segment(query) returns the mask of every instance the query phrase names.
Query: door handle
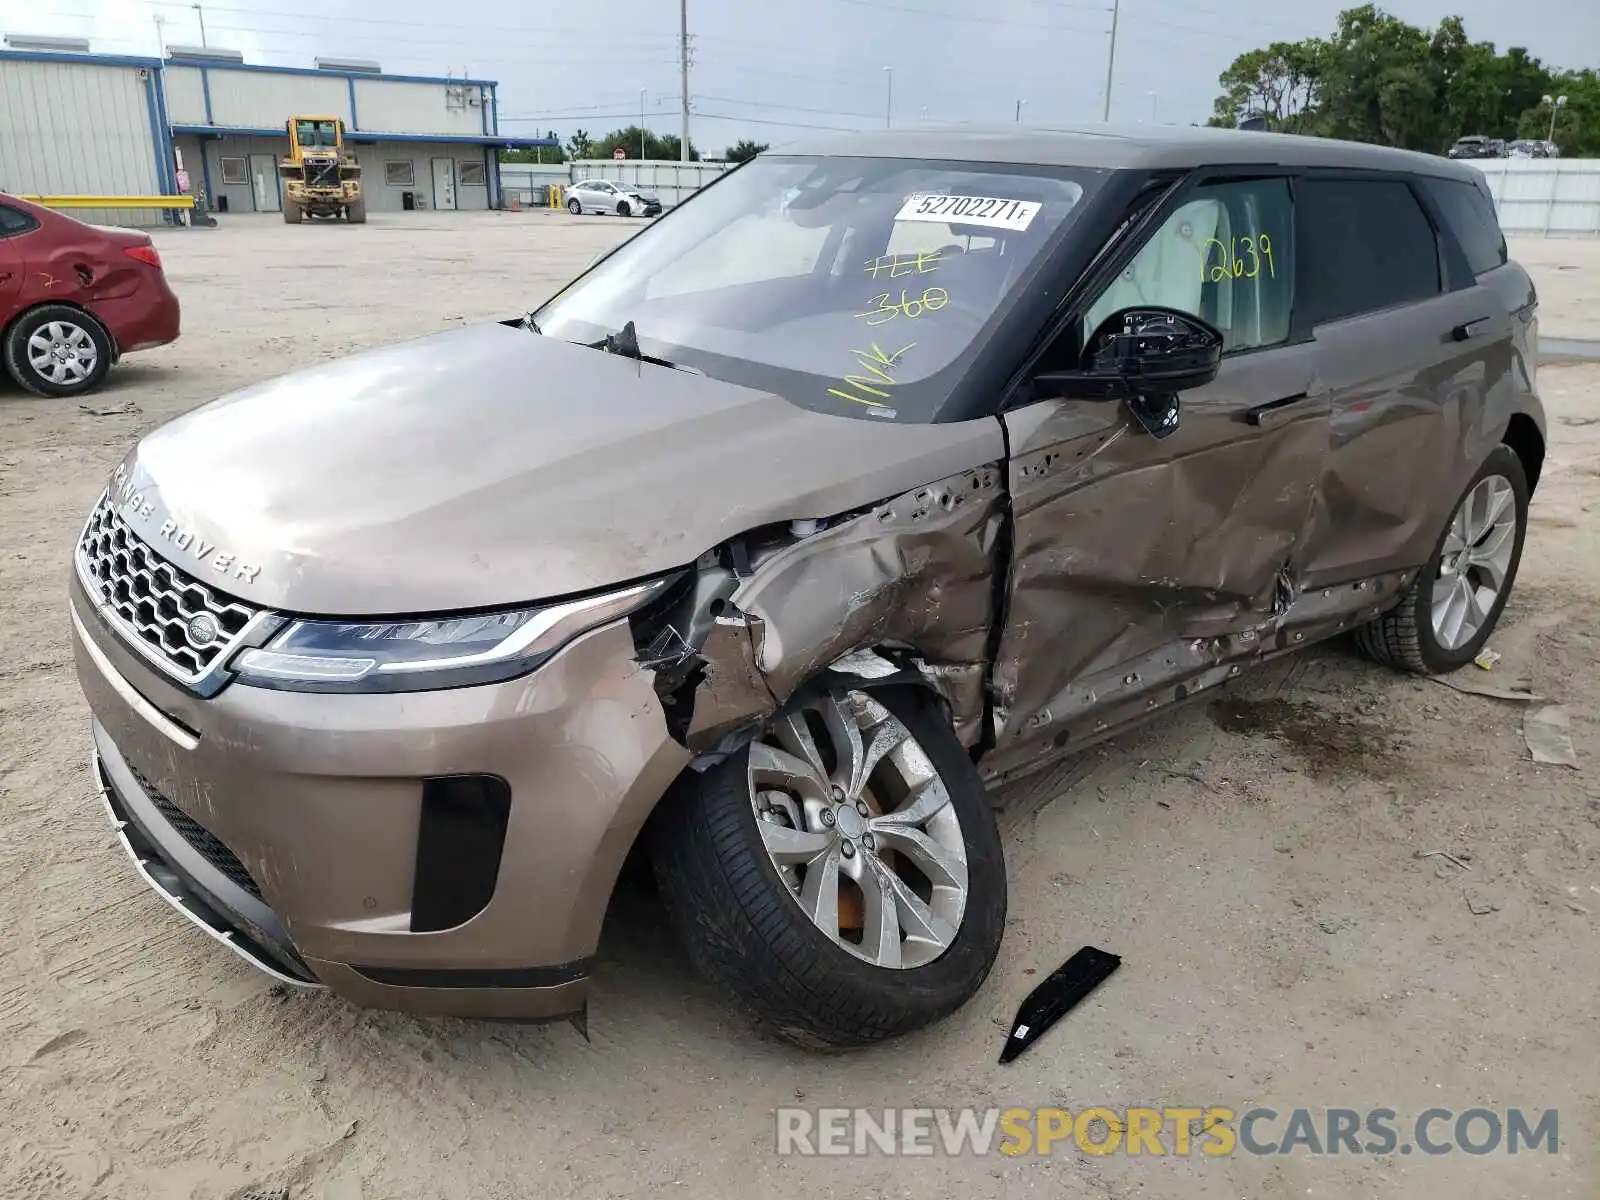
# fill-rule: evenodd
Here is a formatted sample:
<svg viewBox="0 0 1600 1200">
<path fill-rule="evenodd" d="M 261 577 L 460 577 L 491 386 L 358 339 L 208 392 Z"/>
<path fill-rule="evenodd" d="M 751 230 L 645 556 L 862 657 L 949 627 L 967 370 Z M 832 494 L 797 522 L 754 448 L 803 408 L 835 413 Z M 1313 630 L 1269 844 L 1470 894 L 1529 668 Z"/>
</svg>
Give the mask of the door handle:
<svg viewBox="0 0 1600 1200">
<path fill-rule="evenodd" d="M 1453 327 L 1450 334 L 1452 340 L 1458 342 L 1468 341 L 1482 332 L 1482 328 L 1490 322 L 1492 318 L 1485 316 L 1459 324 Z"/>
<path fill-rule="evenodd" d="M 1262 427 L 1277 423 L 1287 418 L 1295 407 L 1309 398 L 1308 392 L 1301 392 L 1248 408 L 1243 414 L 1244 421 L 1253 426 Z"/>
</svg>

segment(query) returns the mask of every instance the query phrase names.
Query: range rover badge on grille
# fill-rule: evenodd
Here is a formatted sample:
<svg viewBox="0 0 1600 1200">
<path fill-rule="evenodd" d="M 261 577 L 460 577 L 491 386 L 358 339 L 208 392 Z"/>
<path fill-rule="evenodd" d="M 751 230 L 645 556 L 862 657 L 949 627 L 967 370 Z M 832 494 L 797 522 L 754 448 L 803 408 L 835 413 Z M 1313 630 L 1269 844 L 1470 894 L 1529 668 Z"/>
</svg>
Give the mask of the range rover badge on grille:
<svg viewBox="0 0 1600 1200">
<path fill-rule="evenodd" d="M 208 649 L 216 641 L 221 631 L 219 624 L 215 617 L 209 613 L 200 613 L 190 618 L 184 628 L 185 638 L 191 646 L 198 650 Z"/>
</svg>

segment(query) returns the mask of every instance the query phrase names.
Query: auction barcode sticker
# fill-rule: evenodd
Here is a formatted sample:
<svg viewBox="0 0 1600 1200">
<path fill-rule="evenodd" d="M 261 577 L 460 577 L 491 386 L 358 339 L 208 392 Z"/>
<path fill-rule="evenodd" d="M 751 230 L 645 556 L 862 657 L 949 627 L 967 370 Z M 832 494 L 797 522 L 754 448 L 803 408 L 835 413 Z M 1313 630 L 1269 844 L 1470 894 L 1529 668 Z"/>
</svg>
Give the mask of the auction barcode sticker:
<svg viewBox="0 0 1600 1200">
<path fill-rule="evenodd" d="M 920 221 L 969 224 L 1018 231 L 1026 230 L 1043 205 L 1039 202 L 990 197 L 926 194 L 912 194 L 895 217 L 895 221 Z"/>
</svg>

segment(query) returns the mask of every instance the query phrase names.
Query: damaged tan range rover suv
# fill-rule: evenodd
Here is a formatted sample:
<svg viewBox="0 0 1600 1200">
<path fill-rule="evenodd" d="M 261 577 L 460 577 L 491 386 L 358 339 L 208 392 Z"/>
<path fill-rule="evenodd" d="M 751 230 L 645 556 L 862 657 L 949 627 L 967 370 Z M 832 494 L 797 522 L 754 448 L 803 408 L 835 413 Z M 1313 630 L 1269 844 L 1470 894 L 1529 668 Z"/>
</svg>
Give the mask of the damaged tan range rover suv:
<svg viewBox="0 0 1600 1200">
<path fill-rule="evenodd" d="M 628 240 L 528 317 L 443 333 L 286 376 L 204 406 L 146 436 L 119 465 L 75 547 L 70 614 L 104 802 L 139 871 L 187 918 L 279 980 L 411 1012 L 526 1019 L 582 1014 L 602 920 L 624 859 L 636 848 L 653 862 L 663 902 L 693 961 L 781 1033 L 802 1043 L 860 1044 L 947 1015 L 976 992 L 995 959 L 1006 916 L 1006 870 L 985 787 L 1214 690 L 1252 665 L 1344 632 L 1375 658 L 1411 672 L 1445 672 L 1472 661 L 1512 589 L 1546 437 L 1534 380 L 1536 294 L 1507 251 L 1480 176 L 1446 159 L 1328 141 L 1214 130 L 1058 131 L 914 131 L 859 135 L 756 157 Z"/>
</svg>

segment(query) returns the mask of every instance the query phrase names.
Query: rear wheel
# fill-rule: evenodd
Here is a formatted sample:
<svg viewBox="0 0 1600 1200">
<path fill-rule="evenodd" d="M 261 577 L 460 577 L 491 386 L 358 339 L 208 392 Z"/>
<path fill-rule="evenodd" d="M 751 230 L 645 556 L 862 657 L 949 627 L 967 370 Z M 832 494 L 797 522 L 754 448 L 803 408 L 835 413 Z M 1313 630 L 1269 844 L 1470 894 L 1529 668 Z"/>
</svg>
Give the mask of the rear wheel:
<svg viewBox="0 0 1600 1200">
<path fill-rule="evenodd" d="M 569 200 L 567 204 L 568 211 L 573 215 L 581 215 L 582 211 L 582 205 L 580 201 L 574 198 Z"/>
<path fill-rule="evenodd" d="M 1004 928 L 1007 884 L 999 835 L 976 770 L 929 693 L 905 688 L 826 694 L 774 722 L 760 739 L 702 775 L 687 777 L 652 825 L 653 857 L 667 911 L 698 970 L 732 990 L 778 1034 L 804 1045 L 857 1045 L 899 1035 L 947 1015 L 976 993 L 994 963 Z"/>
<path fill-rule="evenodd" d="M 113 347 L 109 336 L 99 322 L 82 310 L 63 305 L 45 305 L 25 313 L 14 322 L 4 338 L 4 361 L 9 374 L 25 389 L 41 396 L 64 397 L 88 393 L 100 384 L 112 363 Z"/>
<path fill-rule="evenodd" d="M 1393 610 L 1355 632 L 1358 647 L 1375 660 L 1413 672 L 1435 674 L 1448 672 L 1473 661 L 1487 642 L 1509 597 L 1520 563 L 1526 529 L 1529 494 L 1525 471 L 1516 452 L 1503 444 L 1492 452 L 1464 491 L 1427 565 L 1420 571 Z"/>
<path fill-rule="evenodd" d="M 302 222 L 303 216 L 302 210 L 296 205 L 292 204 L 287 204 L 283 209 L 283 215 L 285 223 L 290 224 L 298 224 Z"/>
<path fill-rule="evenodd" d="M 353 202 L 347 207 L 347 222 L 354 224 L 365 223 L 367 217 L 364 197 Z"/>
</svg>

